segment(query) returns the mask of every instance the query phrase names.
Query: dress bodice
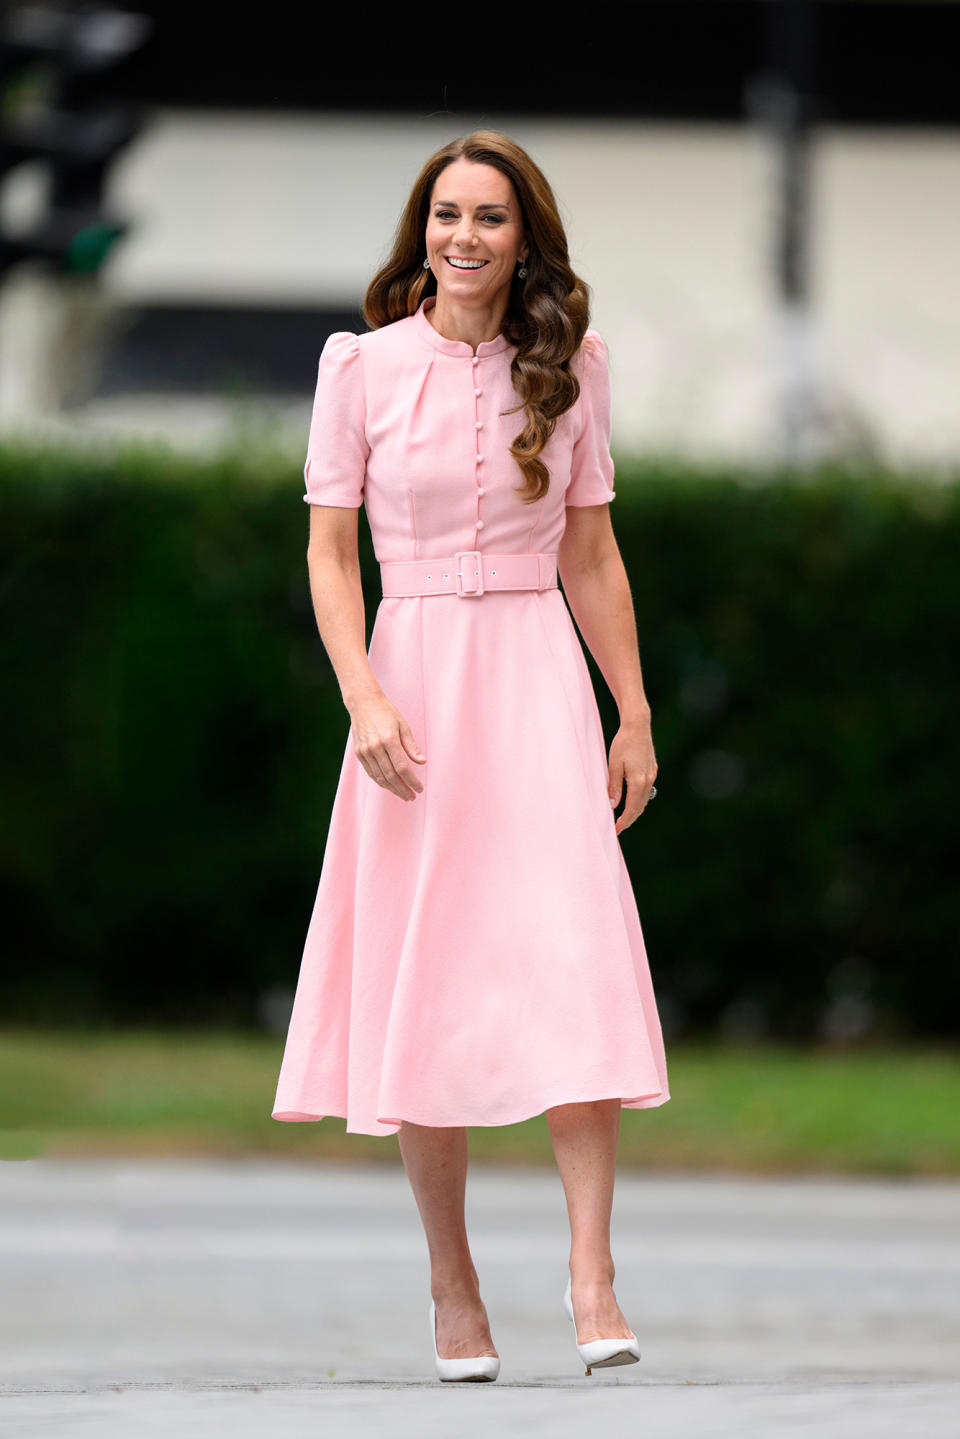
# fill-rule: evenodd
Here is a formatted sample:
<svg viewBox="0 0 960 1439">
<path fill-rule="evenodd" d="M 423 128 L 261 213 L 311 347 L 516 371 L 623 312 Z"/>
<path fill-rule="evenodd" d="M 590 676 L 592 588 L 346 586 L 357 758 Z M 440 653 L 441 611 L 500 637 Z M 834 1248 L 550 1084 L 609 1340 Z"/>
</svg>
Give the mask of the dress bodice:
<svg viewBox="0 0 960 1439">
<path fill-rule="evenodd" d="M 510 372 L 515 349 L 502 335 L 476 346 L 439 335 L 426 314 L 436 301 L 428 296 L 414 315 L 361 335 L 338 331 L 330 336 L 321 354 L 304 473 L 307 503 L 366 508 L 377 560 L 406 560 L 445 555 L 468 548 L 500 553 L 555 551 L 563 534 L 566 505 L 598 505 L 613 500 L 613 463 L 610 453 L 610 392 L 606 349 L 598 332 L 588 329 L 574 362 L 582 389 L 575 405 L 561 416 L 541 456 L 551 473 L 549 494 L 532 504 L 518 499 L 524 478 L 508 447 L 523 427 L 522 411 L 507 412 L 519 403 Z"/>
</svg>

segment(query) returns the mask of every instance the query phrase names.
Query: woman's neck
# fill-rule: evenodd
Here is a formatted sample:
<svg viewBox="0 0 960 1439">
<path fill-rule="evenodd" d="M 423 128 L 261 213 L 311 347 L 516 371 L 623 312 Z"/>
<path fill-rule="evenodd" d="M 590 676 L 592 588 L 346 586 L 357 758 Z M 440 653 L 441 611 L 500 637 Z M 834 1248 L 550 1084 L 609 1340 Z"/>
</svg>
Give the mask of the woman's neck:
<svg viewBox="0 0 960 1439">
<path fill-rule="evenodd" d="M 465 306 L 446 300 L 443 295 L 438 294 L 434 305 L 427 308 L 426 315 L 433 328 L 446 339 L 467 342 L 475 352 L 479 344 L 494 340 L 500 335 L 507 306 L 505 299 L 490 306 Z"/>
</svg>

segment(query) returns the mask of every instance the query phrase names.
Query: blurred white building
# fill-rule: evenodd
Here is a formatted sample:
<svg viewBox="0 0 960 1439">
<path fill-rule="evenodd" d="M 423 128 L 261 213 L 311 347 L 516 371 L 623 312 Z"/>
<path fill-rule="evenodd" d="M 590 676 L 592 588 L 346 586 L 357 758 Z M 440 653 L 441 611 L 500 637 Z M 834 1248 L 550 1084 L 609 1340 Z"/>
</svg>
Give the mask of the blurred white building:
<svg viewBox="0 0 960 1439">
<path fill-rule="evenodd" d="M 215 441 L 236 424 L 236 383 L 248 358 L 253 405 L 294 449 L 305 444 L 317 355 L 329 328 L 362 328 L 357 311 L 367 280 L 385 255 L 412 181 L 428 153 L 474 125 L 503 130 L 527 148 L 552 182 L 567 225 L 574 265 L 593 289 L 593 322 L 608 341 L 614 384 L 614 439 L 617 450 L 754 463 L 777 453 L 783 390 L 797 374 L 807 375 L 827 449 L 908 466 L 949 470 L 960 458 L 960 132 L 820 128 L 812 151 L 810 227 L 812 322 L 780 313 L 773 278 L 774 211 L 773 158 L 762 135 L 749 125 L 606 120 L 566 121 L 483 115 L 465 119 L 207 112 L 166 109 L 113 168 L 111 201 L 136 226 L 103 271 L 103 287 L 113 318 L 102 363 L 90 356 L 88 391 L 54 425 L 84 432 L 147 432 L 184 444 Z M 49 345 L 36 279 L 25 266 L 0 287 L 0 380 L 6 394 L 0 421 L 7 430 L 36 422 L 52 405 L 32 384 L 26 356 Z M 178 384 L 150 374 L 148 328 L 136 342 L 138 317 L 165 315 L 165 374 L 183 365 Z M 226 349 L 204 350 L 225 316 L 252 313 Z M 30 209 L 30 175 L 9 180 L 8 210 Z"/>
</svg>

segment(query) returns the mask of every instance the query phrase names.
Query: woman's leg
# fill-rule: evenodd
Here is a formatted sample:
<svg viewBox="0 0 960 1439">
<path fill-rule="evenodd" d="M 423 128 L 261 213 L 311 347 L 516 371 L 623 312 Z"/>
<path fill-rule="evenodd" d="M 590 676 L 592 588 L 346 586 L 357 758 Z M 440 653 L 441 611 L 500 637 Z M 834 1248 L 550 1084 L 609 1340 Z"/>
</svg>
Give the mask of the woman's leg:
<svg viewBox="0 0 960 1439">
<path fill-rule="evenodd" d="M 443 1358 L 497 1355 L 467 1238 L 464 1209 L 468 1156 L 467 1133 L 465 1127 L 432 1127 L 403 1121 L 398 1132 L 399 1147 L 426 1234 L 431 1272 L 431 1292 L 436 1308 L 437 1353 Z"/>
<path fill-rule="evenodd" d="M 627 1337 L 631 1331 L 618 1305 L 612 1288 L 615 1271 L 610 1244 L 610 1225 L 621 1108 L 619 1098 L 554 1106 L 545 1112 L 567 1203 L 571 1233 L 570 1267 L 571 1293 L 577 1324 L 577 1342 L 583 1344 L 595 1339 Z"/>
</svg>

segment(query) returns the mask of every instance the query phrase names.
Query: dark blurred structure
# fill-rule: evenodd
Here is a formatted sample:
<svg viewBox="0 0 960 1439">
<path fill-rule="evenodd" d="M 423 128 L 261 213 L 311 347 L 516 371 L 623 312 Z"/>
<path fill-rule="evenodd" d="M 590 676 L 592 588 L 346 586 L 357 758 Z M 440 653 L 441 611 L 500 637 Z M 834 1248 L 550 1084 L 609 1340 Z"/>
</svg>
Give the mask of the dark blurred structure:
<svg viewBox="0 0 960 1439">
<path fill-rule="evenodd" d="M 178 106 L 383 111 L 428 115 L 470 112 L 734 121 L 742 118 L 745 85 L 767 61 L 770 23 L 794 7 L 794 0 L 661 0 L 633 5 L 623 21 L 604 14 L 568 27 L 529 11 L 502 16 L 502 24 L 464 29 L 424 15 L 372 26 L 369 15 L 284 3 L 230 10 L 148 3 L 136 7 L 157 19 L 156 35 L 147 49 L 123 70 L 123 92 L 150 102 Z M 957 125 L 960 121 L 960 92 L 955 75 L 960 33 L 960 7 L 951 0 L 812 0 L 807 7 L 816 32 L 809 58 L 824 121 L 831 124 Z"/>
<path fill-rule="evenodd" d="M 773 154 L 774 222 L 772 263 L 779 316 L 781 389 L 778 417 L 780 454 L 794 462 L 815 458 L 825 449 L 830 428 L 829 405 L 820 394 L 812 344 L 813 330 L 810 249 L 812 182 L 809 172 L 818 100 L 816 93 L 815 56 L 817 38 L 816 5 L 809 0 L 764 5 L 766 43 L 763 67 L 746 82 L 745 97 L 746 112 L 762 127 Z"/>
<path fill-rule="evenodd" d="M 0 229 L 0 276 L 19 261 L 43 260 L 68 273 L 95 274 L 128 225 L 105 208 L 104 191 L 108 166 L 139 131 L 145 115 L 144 107 L 110 98 L 107 92 L 112 70 L 143 45 L 152 26 L 148 17 L 121 10 L 89 6 L 17 5 L 0 15 L 0 178 L 22 164 L 42 162 L 48 173 L 45 211 L 30 228 L 14 233 Z"/>
</svg>

